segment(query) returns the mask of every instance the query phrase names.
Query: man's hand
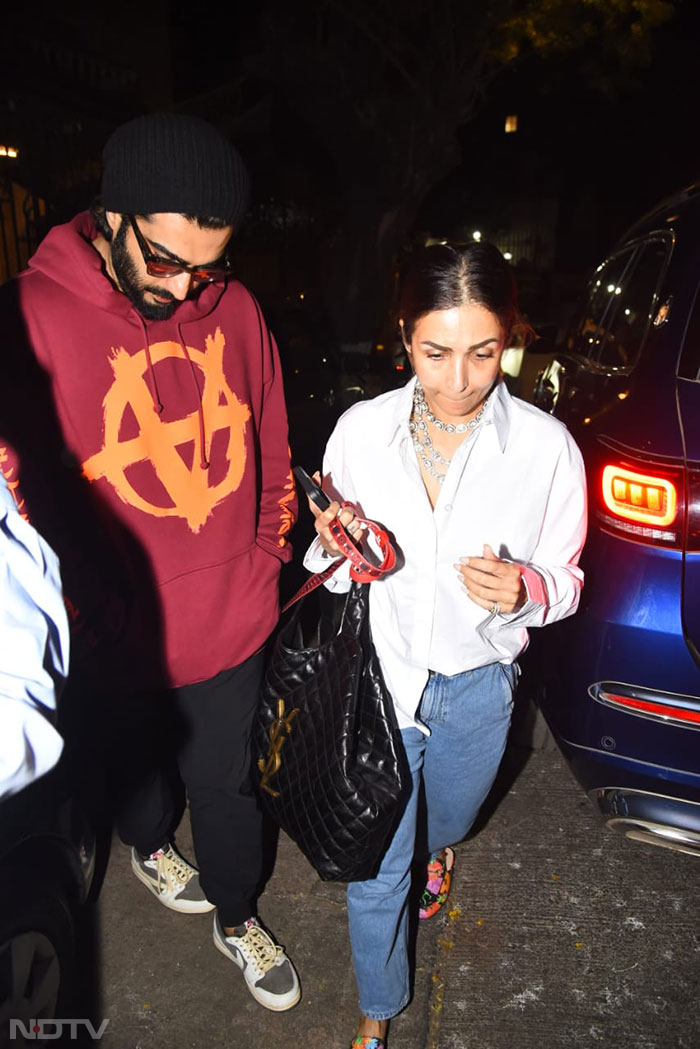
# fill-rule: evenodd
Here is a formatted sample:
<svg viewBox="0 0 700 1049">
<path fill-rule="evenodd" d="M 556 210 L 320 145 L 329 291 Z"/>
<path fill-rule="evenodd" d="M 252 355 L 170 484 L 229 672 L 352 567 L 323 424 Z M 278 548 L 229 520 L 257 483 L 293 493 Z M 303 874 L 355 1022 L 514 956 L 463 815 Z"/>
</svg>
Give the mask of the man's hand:
<svg viewBox="0 0 700 1049">
<path fill-rule="evenodd" d="M 488 544 L 484 544 L 483 557 L 461 557 L 455 567 L 460 577 L 462 588 L 473 602 L 493 613 L 509 613 L 517 610 L 527 601 L 527 592 L 522 579 L 522 571 L 519 565 L 499 559 Z"/>
</svg>

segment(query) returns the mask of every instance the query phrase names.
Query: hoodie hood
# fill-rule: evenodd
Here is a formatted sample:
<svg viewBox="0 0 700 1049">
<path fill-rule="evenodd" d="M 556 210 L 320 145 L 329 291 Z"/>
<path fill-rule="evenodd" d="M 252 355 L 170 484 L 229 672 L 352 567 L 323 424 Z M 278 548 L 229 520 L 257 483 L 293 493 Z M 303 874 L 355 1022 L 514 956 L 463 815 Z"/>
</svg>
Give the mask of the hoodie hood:
<svg viewBox="0 0 700 1049">
<path fill-rule="evenodd" d="M 145 350 L 151 380 L 149 388 L 154 409 L 160 415 L 164 409 L 150 350 L 149 325 L 162 324 L 162 320 L 149 322 L 137 309 L 128 297 L 116 288 L 106 274 L 102 257 L 92 243 L 98 235 L 98 231 L 89 212 L 81 212 L 70 223 L 52 228 L 29 263 L 29 269 L 37 271 L 92 305 L 122 317 L 139 326 L 143 332 Z M 209 284 L 201 288 L 196 295 L 180 303 L 167 323 L 171 324 L 176 331 L 183 353 L 189 364 L 197 397 L 197 410 L 200 435 L 200 459 L 202 468 L 208 469 L 209 461 L 206 451 L 206 425 L 202 403 L 202 391 L 182 331 L 183 325 L 205 319 L 217 306 L 225 287 Z"/>
<path fill-rule="evenodd" d="M 71 222 L 53 227 L 29 261 L 28 268 L 41 273 L 75 296 L 113 314 L 131 318 L 143 327 L 150 323 L 138 311 L 125 294 L 115 288 L 105 272 L 103 259 L 93 244 L 99 233 L 89 211 L 77 214 Z M 197 295 L 180 303 L 173 315 L 172 322 L 178 325 L 199 320 L 208 315 L 215 309 L 225 289 L 224 285 L 209 284 L 203 287 Z"/>
</svg>

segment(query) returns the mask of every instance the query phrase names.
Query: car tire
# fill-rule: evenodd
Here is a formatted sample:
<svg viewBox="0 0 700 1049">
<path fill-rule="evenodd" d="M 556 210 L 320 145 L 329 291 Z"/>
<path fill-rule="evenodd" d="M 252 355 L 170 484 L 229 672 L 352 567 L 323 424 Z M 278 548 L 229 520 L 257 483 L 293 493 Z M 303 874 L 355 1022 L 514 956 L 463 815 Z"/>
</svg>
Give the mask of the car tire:
<svg viewBox="0 0 700 1049">
<path fill-rule="evenodd" d="M 9 911 L 0 915 L 0 1041 L 9 1034 L 10 1019 L 20 1020 L 26 1031 L 36 1019 L 63 1018 L 72 999 L 75 969 L 75 942 L 73 917 L 70 908 L 61 891 L 56 887 L 45 884 L 24 887 L 18 892 L 16 882 L 10 895 L 3 892 L 3 906 Z M 22 1034 L 11 1043 L 15 1046 L 26 1044 Z"/>
</svg>

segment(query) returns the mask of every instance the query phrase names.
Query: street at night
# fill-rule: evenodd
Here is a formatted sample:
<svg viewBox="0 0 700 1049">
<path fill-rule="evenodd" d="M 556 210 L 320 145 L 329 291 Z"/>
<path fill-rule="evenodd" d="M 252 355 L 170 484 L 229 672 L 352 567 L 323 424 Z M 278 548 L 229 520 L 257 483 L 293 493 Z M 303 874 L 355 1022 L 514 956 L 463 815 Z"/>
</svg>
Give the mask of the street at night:
<svg viewBox="0 0 700 1049">
<path fill-rule="evenodd" d="M 698 1049 L 700 776 L 700 8 L 695 0 L 269 0 L 194 8 L 182 1 L 37 3 L 4 11 L 0 107 L 0 1049 L 41 1043 L 150 1049 Z"/>
<path fill-rule="evenodd" d="M 419 927 L 414 1002 L 395 1023 L 394 1044 L 406 1049 L 532 1049 L 694 1049 L 700 1038 L 700 1027 L 693 1007 L 700 952 L 696 858 L 628 841 L 602 825 L 552 745 L 540 751 L 511 748 L 487 824 L 458 849 L 458 867 L 448 913 Z M 158 907 L 130 874 L 127 850 L 116 841 L 96 916 L 96 978 L 99 994 L 95 1025 L 107 1016 L 111 1021 L 101 1042 L 110 1049 L 243 1046 L 260 1049 L 307 1042 L 332 1049 L 345 1047 L 344 1032 L 355 1023 L 356 1006 L 342 886 L 320 882 L 294 845 L 282 839 L 275 873 L 261 901 L 261 912 L 295 956 L 304 990 L 301 1004 L 285 1016 L 266 1013 L 252 1002 L 226 961 L 212 951 L 210 916 L 176 916 Z"/>
</svg>

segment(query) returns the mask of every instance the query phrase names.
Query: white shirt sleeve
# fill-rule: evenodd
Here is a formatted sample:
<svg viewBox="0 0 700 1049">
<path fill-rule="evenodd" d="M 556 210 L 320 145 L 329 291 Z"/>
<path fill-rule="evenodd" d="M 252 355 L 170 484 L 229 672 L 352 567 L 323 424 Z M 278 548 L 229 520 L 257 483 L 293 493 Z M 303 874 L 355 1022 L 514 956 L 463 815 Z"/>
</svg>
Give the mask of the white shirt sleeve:
<svg viewBox="0 0 700 1049">
<path fill-rule="evenodd" d="M 54 726 L 57 699 L 67 674 L 69 650 L 69 628 L 63 600 L 58 561 L 50 547 L 18 512 L 12 496 L 0 474 L 0 798 L 16 792 L 51 769 L 61 756 L 63 741 Z"/>
<path fill-rule="evenodd" d="M 573 614 L 577 609 L 583 583 L 583 574 L 578 562 L 586 537 L 587 523 L 587 507 L 585 470 L 580 451 L 568 433 L 552 477 L 548 501 L 540 535 L 531 561 L 524 566 L 523 576 L 529 600 L 518 611 L 501 617 L 511 624 L 527 627 L 543 626 Z"/>
</svg>

